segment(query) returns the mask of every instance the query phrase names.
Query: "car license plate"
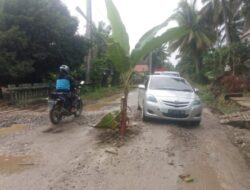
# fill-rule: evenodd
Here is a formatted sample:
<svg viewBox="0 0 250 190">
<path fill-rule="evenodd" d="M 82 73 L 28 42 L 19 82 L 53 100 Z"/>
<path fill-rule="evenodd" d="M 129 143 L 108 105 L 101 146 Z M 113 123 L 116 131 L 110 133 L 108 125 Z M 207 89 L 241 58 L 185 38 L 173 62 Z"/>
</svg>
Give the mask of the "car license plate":
<svg viewBox="0 0 250 190">
<path fill-rule="evenodd" d="M 170 109 L 163 107 L 161 109 L 162 114 L 163 113 L 168 113 L 168 110 Z"/>
<path fill-rule="evenodd" d="M 173 110 L 169 109 L 168 112 L 169 114 L 178 115 L 182 115 L 186 114 L 185 110 Z"/>
</svg>

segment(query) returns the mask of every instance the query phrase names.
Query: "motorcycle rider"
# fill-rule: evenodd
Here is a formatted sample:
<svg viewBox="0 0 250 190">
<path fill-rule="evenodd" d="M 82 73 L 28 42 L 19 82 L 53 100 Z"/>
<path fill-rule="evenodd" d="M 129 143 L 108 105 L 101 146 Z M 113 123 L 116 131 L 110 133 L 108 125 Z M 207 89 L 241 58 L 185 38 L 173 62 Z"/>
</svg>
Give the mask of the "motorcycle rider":
<svg viewBox="0 0 250 190">
<path fill-rule="evenodd" d="M 56 81 L 56 92 L 63 92 L 67 94 L 65 98 L 65 108 L 71 112 L 75 110 L 72 104 L 74 100 L 75 96 L 75 83 L 73 78 L 69 75 L 70 69 L 67 65 L 61 65 L 59 69 L 60 71 L 58 77 Z M 72 109 L 70 111 L 71 105 L 72 107 Z"/>
</svg>

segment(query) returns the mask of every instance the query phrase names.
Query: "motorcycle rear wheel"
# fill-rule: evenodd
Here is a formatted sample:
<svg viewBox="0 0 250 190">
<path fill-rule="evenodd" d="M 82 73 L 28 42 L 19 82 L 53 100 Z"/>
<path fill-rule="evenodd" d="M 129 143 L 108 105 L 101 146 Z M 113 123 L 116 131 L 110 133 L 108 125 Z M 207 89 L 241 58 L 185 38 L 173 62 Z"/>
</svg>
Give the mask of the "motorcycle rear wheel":
<svg viewBox="0 0 250 190">
<path fill-rule="evenodd" d="M 76 107 L 76 112 L 74 114 L 75 117 L 79 117 L 81 114 L 83 110 L 83 104 L 81 100 L 77 100 Z"/>
<path fill-rule="evenodd" d="M 49 113 L 50 121 L 55 125 L 59 124 L 62 119 L 62 117 L 61 106 L 57 105 L 54 105 L 52 109 L 51 109 Z"/>
</svg>

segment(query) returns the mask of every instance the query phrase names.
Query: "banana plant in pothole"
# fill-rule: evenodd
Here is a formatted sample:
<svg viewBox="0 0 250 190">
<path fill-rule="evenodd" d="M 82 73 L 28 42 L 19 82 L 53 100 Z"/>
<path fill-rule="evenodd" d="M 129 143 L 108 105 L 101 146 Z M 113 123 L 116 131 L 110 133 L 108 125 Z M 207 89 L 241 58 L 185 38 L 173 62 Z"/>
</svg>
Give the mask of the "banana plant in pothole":
<svg viewBox="0 0 250 190">
<path fill-rule="evenodd" d="M 123 137 L 128 126 L 128 122 L 127 109 L 129 88 L 131 84 L 131 79 L 133 71 L 134 66 L 143 58 L 153 51 L 154 49 L 158 48 L 163 44 L 173 41 L 180 38 L 185 35 L 188 31 L 186 27 L 174 27 L 164 31 L 159 35 L 159 31 L 163 30 L 167 26 L 169 21 L 168 19 L 162 23 L 154 27 L 143 35 L 133 50 L 130 51 L 129 38 L 124 25 L 117 9 L 112 0 L 105 0 L 107 11 L 108 18 L 110 22 L 112 29 L 112 35 L 110 40 L 108 43 L 108 57 L 113 63 L 117 71 L 121 72 L 121 79 L 123 86 L 123 96 L 121 100 L 121 105 L 119 122 L 120 133 Z M 103 118 L 110 118 L 106 120 L 110 120 L 112 114 L 108 114 Z M 111 128 L 114 122 L 110 122 Z M 102 122 L 107 119 L 102 119 L 101 123 Z"/>
<path fill-rule="evenodd" d="M 120 112 L 118 111 L 114 111 L 116 112 L 112 112 L 105 115 L 95 127 L 98 128 L 102 128 L 106 129 L 110 128 L 113 129 L 117 129 L 119 126 L 120 116 Z"/>
</svg>

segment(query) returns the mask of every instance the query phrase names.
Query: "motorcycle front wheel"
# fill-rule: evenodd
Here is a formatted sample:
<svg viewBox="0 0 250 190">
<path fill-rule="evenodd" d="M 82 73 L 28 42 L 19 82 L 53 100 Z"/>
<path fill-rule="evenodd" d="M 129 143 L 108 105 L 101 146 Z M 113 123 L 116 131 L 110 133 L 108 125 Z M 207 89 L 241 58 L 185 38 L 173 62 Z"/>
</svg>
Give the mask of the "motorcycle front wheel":
<svg viewBox="0 0 250 190">
<path fill-rule="evenodd" d="M 83 110 L 83 104 L 81 100 L 77 100 L 76 107 L 76 112 L 74 114 L 75 117 L 79 117 L 81 114 Z"/>
<path fill-rule="evenodd" d="M 51 109 L 49 113 L 50 121 L 54 124 L 56 125 L 59 124 L 62 119 L 62 115 L 61 106 L 59 105 L 54 105 L 52 109 Z"/>
</svg>

